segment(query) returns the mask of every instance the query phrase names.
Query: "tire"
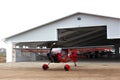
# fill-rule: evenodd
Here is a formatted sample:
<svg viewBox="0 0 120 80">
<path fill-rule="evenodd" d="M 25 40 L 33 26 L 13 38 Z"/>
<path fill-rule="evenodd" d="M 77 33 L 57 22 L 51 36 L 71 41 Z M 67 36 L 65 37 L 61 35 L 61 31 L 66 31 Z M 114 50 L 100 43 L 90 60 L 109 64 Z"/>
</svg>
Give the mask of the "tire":
<svg viewBox="0 0 120 80">
<path fill-rule="evenodd" d="M 49 68 L 47 64 L 45 64 L 42 66 L 43 70 L 47 70 Z"/>
<path fill-rule="evenodd" d="M 70 67 L 67 63 L 64 67 L 65 71 L 69 71 L 70 69 Z"/>
</svg>

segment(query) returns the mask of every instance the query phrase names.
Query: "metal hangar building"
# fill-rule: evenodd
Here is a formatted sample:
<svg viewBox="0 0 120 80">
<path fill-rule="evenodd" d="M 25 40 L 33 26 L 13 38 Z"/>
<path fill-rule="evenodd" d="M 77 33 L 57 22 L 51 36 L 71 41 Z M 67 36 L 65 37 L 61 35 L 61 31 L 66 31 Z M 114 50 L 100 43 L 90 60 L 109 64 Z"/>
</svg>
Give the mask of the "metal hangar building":
<svg viewBox="0 0 120 80">
<path fill-rule="evenodd" d="M 120 19 L 118 18 L 111 17 L 98 15 L 93 14 L 83 13 L 78 12 L 73 14 L 62 18 L 45 24 L 41 25 L 31 29 L 15 35 L 5 38 L 4 42 L 6 43 L 7 47 L 6 46 L 7 53 L 6 62 L 10 62 L 25 61 L 35 61 L 36 59 L 36 54 L 30 54 L 32 53 L 26 54 L 24 54 L 26 53 L 21 51 L 24 49 L 36 49 L 45 48 L 49 48 L 52 43 L 55 42 L 57 43 L 57 46 L 62 47 L 76 47 L 95 46 L 100 46 L 109 45 L 113 45 L 114 49 L 115 49 L 115 53 L 118 57 L 119 53 L 120 39 Z"/>
</svg>

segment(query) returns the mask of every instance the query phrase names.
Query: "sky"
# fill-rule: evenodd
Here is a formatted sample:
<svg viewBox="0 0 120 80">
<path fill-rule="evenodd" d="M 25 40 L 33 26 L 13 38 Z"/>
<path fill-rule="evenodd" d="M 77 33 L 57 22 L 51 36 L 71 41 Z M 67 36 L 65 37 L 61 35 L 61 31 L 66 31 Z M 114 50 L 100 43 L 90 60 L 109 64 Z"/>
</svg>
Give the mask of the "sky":
<svg viewBox="0 0 120 80">
<path fill-rule="evenodd" d="M 120 18 L 120 0 L 0 0 L 0 48 L 5 47 L 5 42 L 4 44 L 3 39 L 10 36 L 27 30 L 35 27 L 55 20 L 69 15 L 77 12 L 81 12 L 95 14 L 114 17 Z"/>
</svg>

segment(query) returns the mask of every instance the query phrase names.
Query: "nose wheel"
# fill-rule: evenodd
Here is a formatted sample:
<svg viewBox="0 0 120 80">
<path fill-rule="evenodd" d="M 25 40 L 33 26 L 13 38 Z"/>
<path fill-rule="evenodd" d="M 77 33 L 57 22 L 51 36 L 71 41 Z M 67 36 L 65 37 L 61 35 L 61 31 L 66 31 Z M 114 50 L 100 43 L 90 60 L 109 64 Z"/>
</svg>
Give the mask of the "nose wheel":
<svg viewBox="0 0 120 80">
<path fill-rule="evenodd" d="M 49 68 L 48 64 L 43 64 L 42 68 L 44 69 L 42 70 L 47 70 Z"/>
<path fill-rule="evenodd" d="M 66 64 L 64 67 L 65 71 L 69 71 L 70 69 L 70 65 Z"/>
</svg>

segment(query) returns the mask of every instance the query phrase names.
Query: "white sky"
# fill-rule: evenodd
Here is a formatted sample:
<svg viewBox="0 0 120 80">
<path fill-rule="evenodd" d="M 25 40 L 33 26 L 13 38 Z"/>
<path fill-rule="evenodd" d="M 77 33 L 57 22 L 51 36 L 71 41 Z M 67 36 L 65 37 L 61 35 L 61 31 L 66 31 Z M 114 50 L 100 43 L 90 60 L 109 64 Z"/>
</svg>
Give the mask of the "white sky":
<svg viewBox="0 0 120 80">
<path fill-rule="evenodd" d="M 0 0 L 0 40 L 4 38 L 26 30 L 37 26 L 43 24 L 47 23 L 47 22 L 55 20 L 68 15 L 78 12 L 82 12 L 96 14 L 120 18 L 120 0 Z M 2 41 L 0 41 L 0 47 L 5 47 Z"/>
</svg>

